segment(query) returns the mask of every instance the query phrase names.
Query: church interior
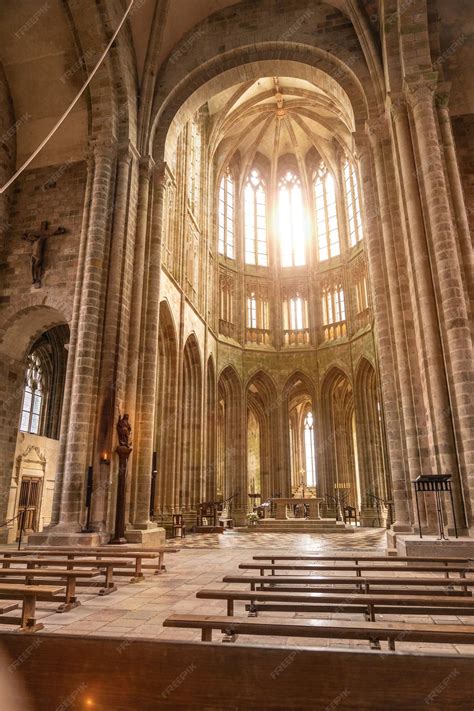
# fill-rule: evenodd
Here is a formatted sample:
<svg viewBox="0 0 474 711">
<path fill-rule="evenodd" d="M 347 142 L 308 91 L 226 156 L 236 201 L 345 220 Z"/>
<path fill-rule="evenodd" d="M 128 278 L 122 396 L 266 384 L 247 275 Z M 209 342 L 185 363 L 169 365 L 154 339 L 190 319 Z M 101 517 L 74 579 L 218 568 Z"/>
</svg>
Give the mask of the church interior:
<svg viewBox="0 0 474 711">
<path fill-rule="evenodd" d="M 469 0 L 1 0 L 0 11 L 0 688 L 2 711 L 174 709 L 178 711 L 283 711 L 365 709 L 471 709 L 474 662 L 474 365 L 473 351 L 474 109 L 474 4 Z"/>
</svg>

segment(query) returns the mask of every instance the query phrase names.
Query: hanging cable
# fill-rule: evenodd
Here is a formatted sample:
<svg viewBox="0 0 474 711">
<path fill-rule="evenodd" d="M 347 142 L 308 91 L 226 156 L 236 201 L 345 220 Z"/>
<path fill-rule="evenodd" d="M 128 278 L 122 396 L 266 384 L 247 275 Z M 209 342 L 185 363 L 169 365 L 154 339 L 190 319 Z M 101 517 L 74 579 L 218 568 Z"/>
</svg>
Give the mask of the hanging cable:
<svg viewBox="0 0 474 711">
<path fill-rule="evenodd" d="M 0 190 L 0 194 L 3 194 L 8 188 L 28 166 L 40 152 L 64 121 L 72 110 L 92 80 L 106 56 L 122 27 L 136 0 L 131 0 L 129 5 L 122 19 L 109 42 L 90 75 L 72 102 L 42 142 L 34 152 L 23 164 Z"/>
</svg>

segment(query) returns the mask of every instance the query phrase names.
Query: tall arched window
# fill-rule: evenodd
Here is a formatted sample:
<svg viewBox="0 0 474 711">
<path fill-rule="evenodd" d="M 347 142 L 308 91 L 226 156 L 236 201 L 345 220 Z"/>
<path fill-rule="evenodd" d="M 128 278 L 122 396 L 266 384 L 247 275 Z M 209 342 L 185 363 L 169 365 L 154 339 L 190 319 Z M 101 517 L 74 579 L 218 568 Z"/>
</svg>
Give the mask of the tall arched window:
<svg viewBox="0 0 474 711">
<path fill-rule="evenodd" d="M 289 171 L 279 180 L 278 193 L 278 213 L 279 233 L 281 249 L 281 261 L 283 267 L 302 266 L 306 263 L 306 234 L 304 212 L 303 197 L 300 179 L 293 172 Z"/>
<path fill-rule="evenodd" d="M 234 241 L 234 183 L 231 175 L 228 171 L 222 178 L 219 191 L 219 210 L 218 243 L 219 253 L 231 259 L 235 258 Z"/>
<path fill-rule="evenodd" d="M 334 178 L 325 165 L 321 165 L 314 180 L 314 188 L 316 215 L 316 227 L 318 246 L 319 260 L 322 261 L 340 254 L 339 228 L 338 224 L 335 183 Z"/>
<path fill-rule="evenodd" d="M 350 245 L 355 246 L 359 241 L 363 239 L 363 233 L 358 181 L 354 165 L 346 158 L 344 165 L 344 176 L 346 204 L 348 218 Z"/>
<path fill-rule="evenodd" d="M 307 486 L 316 486 L 316 464 L 314 440 L 314 421 L 312 412 L 308 411 L 304 420 L 304 437 L 305 459 L 306 481 Z"/>
<path fill-rule="evenodd" d="M 32 352 L 28 357 L 27 362 L 27 368 L 25 380 L 20 427 L 20 431 L 34 434 L 39 434 L 43 402 L 44 390 L 43 375 L 40 358 L 36 352 Z"/>
<path fill-rule="evenodd" d="M 344 289 L 340 284 L 332 288 L 328 287 L 323 289 L 322 298 L 323 327 L 325 340 L 332 340 L 346 335 L 346 311 Z"/>
<path fill-rule="evenodd" d="M 245 263 L 253 265 L 268 266 L 268 255 L 266 221 L 266 196 L 265 185 L 260 173 L 257 169 L 253 169 L 250 173 L 248 177 L 244 192 L 245 230 Z"/>
</svg>

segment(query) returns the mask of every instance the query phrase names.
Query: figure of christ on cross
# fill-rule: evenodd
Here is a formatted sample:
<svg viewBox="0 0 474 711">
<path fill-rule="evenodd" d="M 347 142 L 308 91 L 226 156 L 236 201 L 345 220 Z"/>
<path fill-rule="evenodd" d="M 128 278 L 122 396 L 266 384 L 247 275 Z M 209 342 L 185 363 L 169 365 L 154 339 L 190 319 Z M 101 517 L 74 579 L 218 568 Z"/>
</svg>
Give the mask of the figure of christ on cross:
<svg viewBox="0 0 474 711">
<path fill-rule="evenodd" d="M 62 227 L 58 227 L 54 232 L 49 232 L 49 223 L 43 220 L 39 232 L 24 233 L 22 239 L 29 241 L 32 245 L 31 256 L 31 266 L 32 282 L 35 288 L 41 288 L 41 280 L 43 273 L 43 267 L 45 247 L 48 237 L 66 233 L 66 229 Z"/>
</svg>

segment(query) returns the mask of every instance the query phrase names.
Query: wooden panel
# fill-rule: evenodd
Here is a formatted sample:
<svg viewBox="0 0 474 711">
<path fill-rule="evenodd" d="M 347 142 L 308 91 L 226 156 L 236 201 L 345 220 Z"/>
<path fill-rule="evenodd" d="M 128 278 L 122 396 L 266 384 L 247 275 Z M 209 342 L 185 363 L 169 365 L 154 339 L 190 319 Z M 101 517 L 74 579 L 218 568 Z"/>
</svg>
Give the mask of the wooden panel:
<svg viewBox="0 0 474 711">
<path fill-rule="evenodd" d="M 409 654 L 305 649 L 294 647 L 279 648 L 197 643 L 186 643 L 91 637 L 84 638 L 42 634 L 37 648 L 31 649 L 31 638 L 13 634 L 1 634 L 0 641 L 14 663 L 24 654 L 22 663 L 17 665 L 15 679 L 22 678 L 34 700 L 31 711 L 50 711 L 59 707 L 74 710 L 91 708 L 95 711 L 152 711 L 163 709 L 195 711 L 318 711 L 327 708 L 364 711 L 379 709 L 415 710 L 426 707 L 433 711 L 472 709 L 472 676 L 474 672 L 474 659 L 462 656 L 434 655 L 427 657 Z M 2 706 L 8 708 L 8 700 L 3 693 Z M 19 692 L 13 692 L 14 701 L 18 699 Z"/>
</svg>

